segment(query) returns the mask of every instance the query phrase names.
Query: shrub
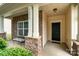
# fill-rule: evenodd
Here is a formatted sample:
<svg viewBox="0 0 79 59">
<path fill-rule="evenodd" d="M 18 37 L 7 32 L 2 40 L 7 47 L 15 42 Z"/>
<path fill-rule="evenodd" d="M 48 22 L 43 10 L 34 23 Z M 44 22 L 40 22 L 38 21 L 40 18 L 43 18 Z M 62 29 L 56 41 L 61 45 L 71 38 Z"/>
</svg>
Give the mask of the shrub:
<svg viewBox="0 0 79 59">
<path fill-rule="evenodd" d="M 0 49 L 4 49 L 7 45 L 7 41 L 4 39 L 0 37 Z"/>
<path fill-rule="evenodd" d="M 3 50 L 0 50 L 0 56 L 32 56 L 33 55 L 32 52 L 24 48 L 19 48 L 15 47 L 17 48 L 7 48 Z"/>
</svg>

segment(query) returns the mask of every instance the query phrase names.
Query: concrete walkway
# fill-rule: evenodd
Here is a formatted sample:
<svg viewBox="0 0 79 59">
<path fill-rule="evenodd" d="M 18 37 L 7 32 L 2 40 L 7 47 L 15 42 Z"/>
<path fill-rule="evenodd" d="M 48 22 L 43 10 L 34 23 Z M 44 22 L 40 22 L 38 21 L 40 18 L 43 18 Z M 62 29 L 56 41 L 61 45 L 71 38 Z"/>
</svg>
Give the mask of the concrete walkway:
<svg viewBox="0 0 79 59">
<path fill-rule="evenodd" d="M 12 41 L 8 41 L 8 47 L 25 47 L 24 44 L 25 43 L 19 43 L 21 42 L 10 40 Z"/>
<path fill-rule="evenodd" d="M 41 56 L 72 56 L 62 48 L 60 44 L 48 42 L 45 46 L 43 50 L 40 55 Z"/>
</svg>

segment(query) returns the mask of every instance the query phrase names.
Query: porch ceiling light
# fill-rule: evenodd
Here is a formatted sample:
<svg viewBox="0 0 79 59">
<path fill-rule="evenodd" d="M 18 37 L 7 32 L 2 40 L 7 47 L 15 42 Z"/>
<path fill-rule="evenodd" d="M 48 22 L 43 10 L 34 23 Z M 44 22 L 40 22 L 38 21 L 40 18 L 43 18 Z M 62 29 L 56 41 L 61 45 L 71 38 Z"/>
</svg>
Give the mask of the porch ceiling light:
<svg viewBox="0 0 79 59">
<path fill-rule="evenodd" d="M 54 7 L 53 11 L 56 15 L 58 9 L 56 7 L 55 9 Z"/>
</svg>

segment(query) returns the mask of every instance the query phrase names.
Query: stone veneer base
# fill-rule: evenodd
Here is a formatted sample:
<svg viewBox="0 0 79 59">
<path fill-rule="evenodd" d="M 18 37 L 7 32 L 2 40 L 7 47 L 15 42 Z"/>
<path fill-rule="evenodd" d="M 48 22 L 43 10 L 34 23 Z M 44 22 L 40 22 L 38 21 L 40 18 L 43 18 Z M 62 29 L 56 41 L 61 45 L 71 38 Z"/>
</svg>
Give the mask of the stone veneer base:
<svg viewBox="0 0 79 59">
<path fill-rule="evenodd" d="M 25 47 L 33 52 L 33 54 L 37 56 L 38 55 L 41 53 L 42 47 L 42 42 L 41 37 L 36 38 L 32 37 L 25 37 Z"/>
</svg>

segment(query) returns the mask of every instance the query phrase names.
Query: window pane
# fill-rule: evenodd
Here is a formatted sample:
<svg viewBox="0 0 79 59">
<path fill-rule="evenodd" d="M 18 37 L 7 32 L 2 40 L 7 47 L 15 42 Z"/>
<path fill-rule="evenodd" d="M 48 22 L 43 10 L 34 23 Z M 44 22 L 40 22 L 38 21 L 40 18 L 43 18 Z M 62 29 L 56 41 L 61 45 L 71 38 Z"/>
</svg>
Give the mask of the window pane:
<svg viewBox="0 0 79 59">
<path fill-rule="evenodd" d="M 28 22 L 24 22 L 24 28 L 28 28 Z"/>
<path fill-rule="evenodd" d="M 23 28 L 23 22 L 19 22 L 21 23 L 18 23 L 18 27 L 21 28 Z"/>
<path fill-rule="evenodd" d="M 18 29 L 19 33 L 18 31 L 19 35 L 23 35 L 23 29 L 19 29 L 19 31 Z"/>
<path fill-rule="evenodd" d="M 28 34 L 28 29 L 24 29 L 24 36 L 27 36 Z"/>
</svg>

